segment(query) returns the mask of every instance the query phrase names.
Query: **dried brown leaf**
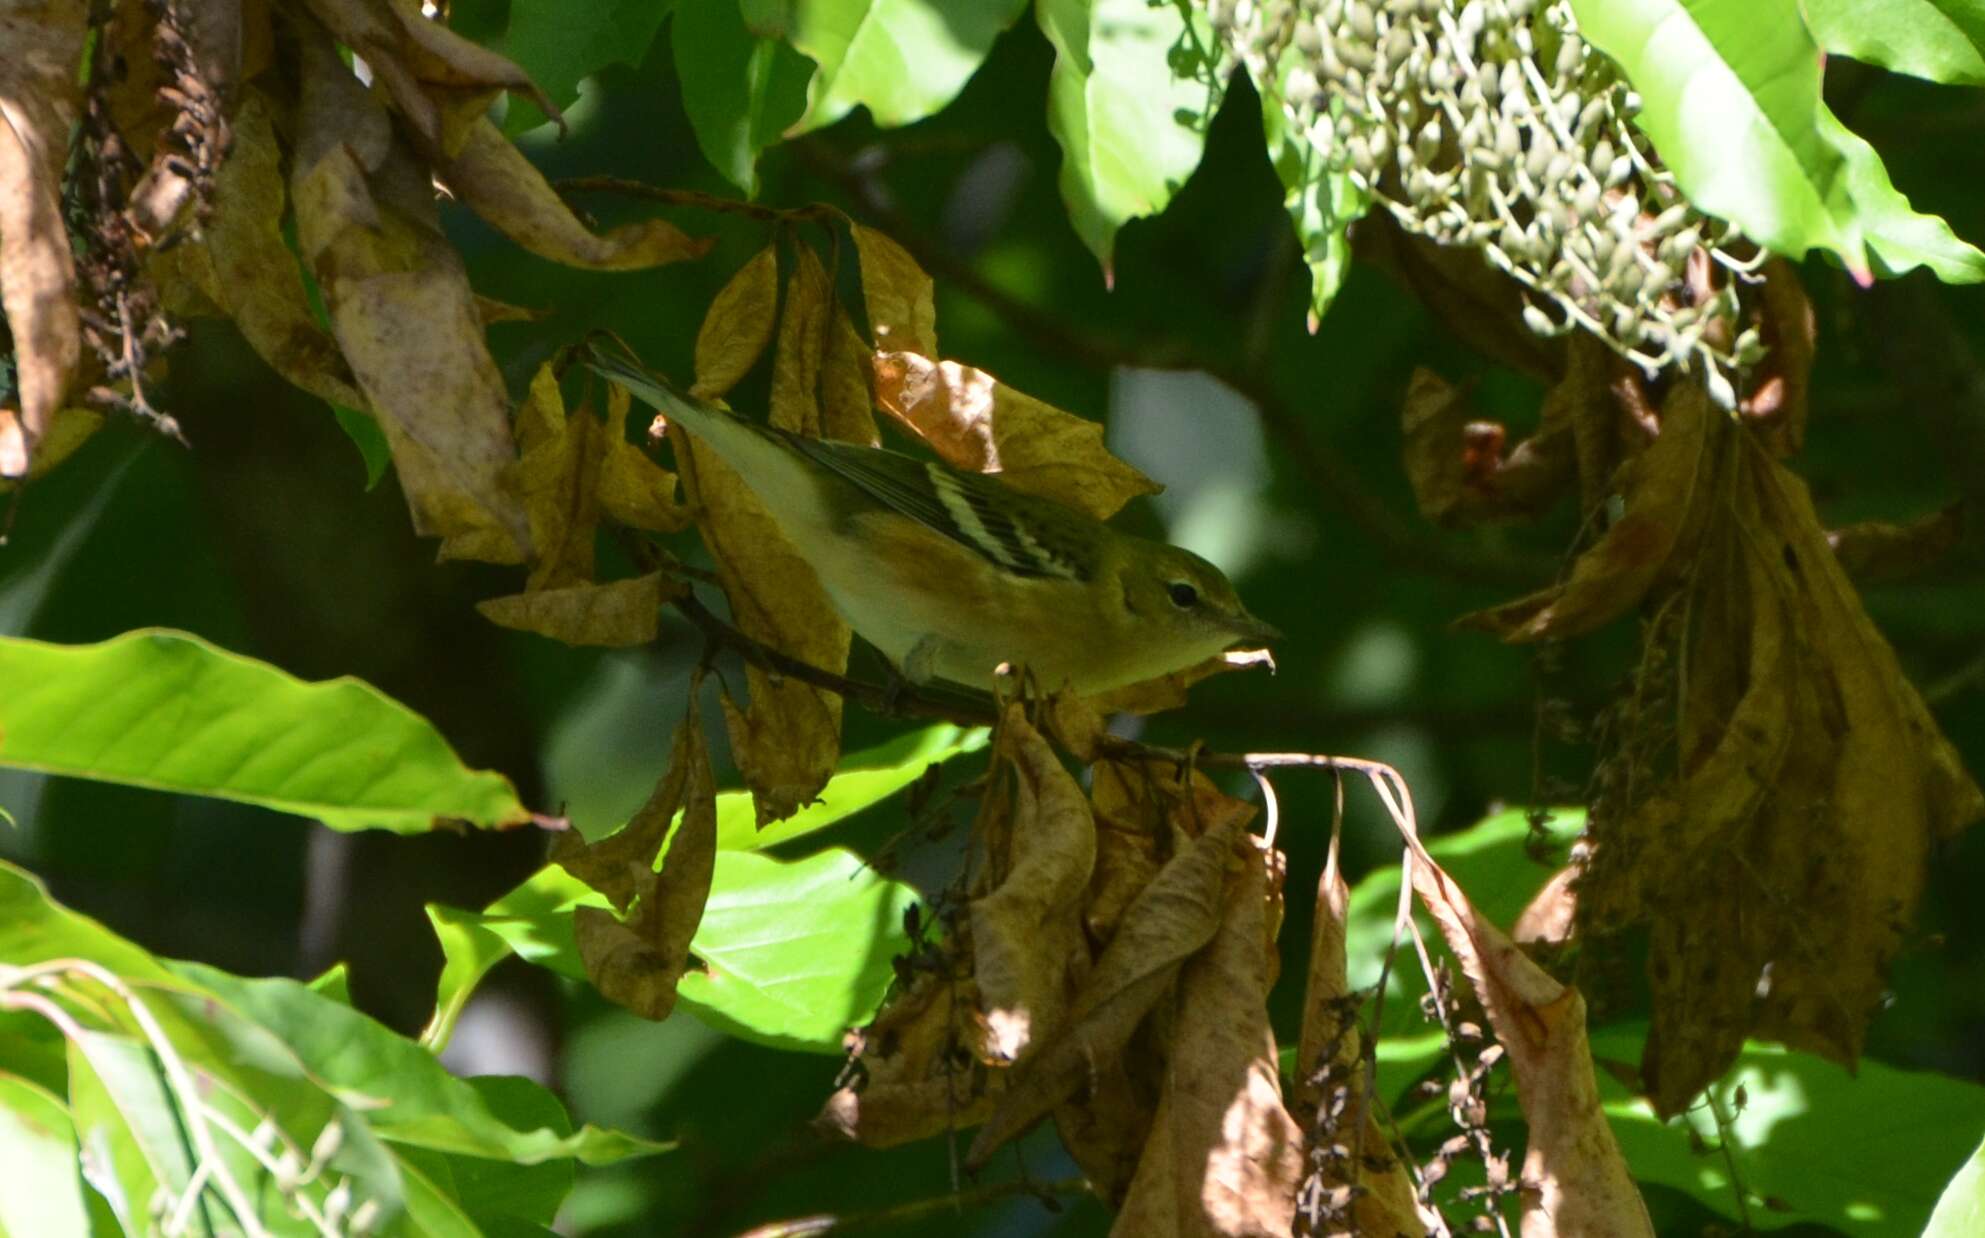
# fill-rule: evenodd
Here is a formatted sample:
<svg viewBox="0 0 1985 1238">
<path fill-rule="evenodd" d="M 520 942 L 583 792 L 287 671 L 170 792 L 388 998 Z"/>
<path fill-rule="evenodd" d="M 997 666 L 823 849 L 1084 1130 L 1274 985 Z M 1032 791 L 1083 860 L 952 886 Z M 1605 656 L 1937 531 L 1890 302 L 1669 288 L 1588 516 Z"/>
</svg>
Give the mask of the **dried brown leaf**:
<svg viewBox="0 0 1985 1238">
<path fill-rule="evenodd" d="M 507 59 L 455 33 L 447 25 L 424 17 L 418 0 L 307 0 L 307 8 L 347 47 L 365 60 L 424 153 L 437 162 L 460 152 L 497 93 L 507 90 L 525 94 L 548 116 L 559 121 L 561 113 L 521 68 Z"/>
<path fill-rule="evenodd" d="M 717 568 L 735 623 L 746 635 L 813 666 L 836 672 L 845 670 L 851 635 L 806 564 L 749 486 L 715 453 L 675 426 L 669 429 L 686 497 Z M 753 797 L 759 825 L 783 819 L 811 800 L 832 774 L 838 753 L 842 701 L 837 695 L 795 680 L 776 678 L 748 665 L 749 709 L 741 709 L 726 696 L 724 705 L 733 756 Z M 715 299 L 698 334 L 698 395 L 717 395 L 750 368 L 771 329 L 766 285 L 775 274 L 770 248 L 751 261 Z"/>
<path fill-rule="evenodd" d="M 1273 976 L 1269 873 L 1265 855 L 1250 841 L 1247 857 L 1228 878 L 1218 931 L 1205 950 L 1188 960 L 1179 975 L 1176 1032 L 1151 1133 L 1112 1233 L 1123 1235 L 1207 1235 L 1222 1238 L 1277 1238 L 1291 1233 L 1297 1184 L 1303 1172 L 1302 1135 L 1282 1104 L 1275 1038 L 1267 1017 L 1266 998 Z"/>
<path fill-rule="evenodd" d="M 1022 492 L 1053 499 L 1102 519 L 1112 515 L 1134 496 L 1156 493 L 1163 487 L 1105 450 L 1101 425 L 1055 408 L 1004 385 L 987 372 L 952 361 L 939 362 L 914 352 L 880 351 L 873 358 L 876 404 L 926 440 L 936 453 L 955 467 L 1000 475 L 1001 481 Z"/>
<path fill-rule="evenodd" d="M 1086 979 L 1069 1015 L 1066 1029 L 1015 1066 L 1007 1091 L 972 1145 L 966 1164 L 973 1168 L 984 1164 L 993 1152 L 1071 1096 L 1096 1067 L 1120 1051 L 1146 1013 L 1172 986 L 1184 961 L 1205 945 L 1219 927 L 1225 871 L 1241 833 L 1244 818 L 1233 818 L 1216 825 L 1180 849 L 1126 910 L 1120 927 Z"/>
<path fill-rule="evenodd" d="M 721 397 L 754 368 L 773 335 L 778 294 L 777 245 L 768 245 L 742 266 L 713 299 L 699 330 L 694 355 L 696 380 L 691 393 L 704 398 Z"/>
<path fill-rule="evenodd" d="M 980 1001 L 988 1031 L 987 1048 L 995 1061 L 1013 1062 L 1057 1033 L 1091 960 L 1082 922 L 1082 902 L 1097 855 L 1096 829 L 1086 798 L 1044 737 L 1029 724 L 1018 702 L 1008 706 L 1000 722 L 996 770 L 1012 772 L 1012 799 L 989 797 L 984 803 L 994 814 L 1010 808 L 1002 821 L 981 820 L 978 833 L 986 848 L 989 890 L 968 904 Z"/>
<path fill-rule="evenodd" d="M 1411 839 L 1413 887 L 1481 998 L 1497 1037 L 1508 1053 L 1529 1135 L 1522 1174 L 1522 1232 L 1526 1238 L 1551 1238 L 1563 1234 L 1653 1235 L 1654 1229 L 1601 1105 L 1586 1029 L 1584 999 L 1540 969 L 1494 925 L 1477 914 L 1459 886 Z"/>
<path fill-rule="evenodd" d="M 521 453 L 520 482 L 535 555 L 527 591 L 558 589 L 592 581 L 595 565 L 595 541 L 599 512 L 597 478 L 607 445 L 605 428 L 591 410 L 583 406 L 567 416 L 562 408 L 556 379 L 548 362 L 540 368 L 532 383 L 528 417 L 521 415 L 518 422 Z"/>
<path fill-rule="evenodd" d="M 1414 371 L 1402 411 L 1403 462 L 1422 514 L 1439 525 L 1453 526 L 1537 516 L 1558 500 L 1573 483 L 1578 425 L 1595 417 L 1610 417 L 1612 405 L 1599 372 L 1578 363 L 1580 350 L 1574 349 L 1567 373 L 1547 394 L 1535 433 L 1506 450 L 1507 429 L 1500 423 L 1481 419 L 1465 393 L 1425 368 Z"/>
<path fill-rule="evenodd" d="M 659 572 L 603 584 L 586 583 L 542 589 L 480 601 L 476 607 L 485 617 L 502 626 L 538 634 L 570 645 L 616 647 L 638 646 L 654 641 L 659 633 L 659 609 L 670 593 L 670 582 Z"/>
<path fill-rule="evenodd" d="M 570 266 L 603 271 L 635 270 L 699 258 L 714 244 L 715 237 L 691 237 L 665 219 L 646 219 L 598 235 L 585 226 L 535 167 L 485 116 L 470 123 L 460 152 L 438 170 L 447 184 L 475 213 L 532 254 Z"/>
<path fill-rule="evenodd" d="M 320 327 L 312 313 L 295 259 L 281 232 L 287 202 L 276 123 L 276 105 L 260 90 L 249 90 L 231 120 L 232 145 L 216 179 L 213 210 L 198 239 L 163 251 L 162 264 L 198 285 L 220 310 L 230 316 L 250 346 L 279 374 L 298 387 L 331 402 L 362 410 L 367 405 L 334 338 Z"/>
<path fill-rule="evenodd" d="M 857 223 L 851 226 L 860 261 L 866 311 L 877 351 L 910 351 L 933 359 L 939 355 L 935 327 L 934 283 L 907 250 L 887 234 Z"/>
<path fill-rule="evenodd" d="M 771 383 L 769 420 L 775 427 L 818 438 L 823 432 L 819 385 L 834 300 L 828 276 L 813 248 L 803 243 L 795 246 L 796 262 L 787 283 L 780 317 Z"/>
<path fill-rule="evenodd" d="M 1115 936 L 1125 912 L 1156 876 L 1170 854 L 1171 828 L 1167 821 L 1168 797 L 1152 781 L 1169 776 L 1170 770 L 1149 761 L 1099 761 L 1092 769 L 1092 809 L 1097 831 L 1097 855 L 1085 908 L 1085 922 L 1094 953 L 1099 954 Z"/>
<path fill-rule="evenodd" d="M 667 767 L 643 805 L 619 830 L 596 842 L 588 842 L 574 829 L 556 835 L 550 858 L 587 885 L 607 896 L 616 909 L 624 914 L 639 895 L 643 882 L 651 878 L 676 818 L 689 794 L 693 770 L 705 746 L 698 716 L 692 709 L 674 733 Z"/>
<path fill-rule="evenodd" d="M 693 523 L 693 515 L 679 496 L 677 476 L 654 462 L 639 445 L 627 440 L 624 429 L 632 403 L 625 389 L 611 383 L 607 387 L 607 420 L 605 453 L 599 466 L 598 487 L 600 506 L 618 522 L 629 527 L 655 532 L 672 533 L 681 531 Z"/>
<path fill-rule="evenodd" d="M 1761 335 L 1767 352 L 1740 407 L 1775 456 L 1782 458 L 1799 452 L 1803 444 L 1809 408 L 1810 374 L 1816 351 L 1816 327 L 1814 313 L 1794 264 L 1776 257 L 1765 265 L 1760 319 Z"/>
<path fill-rule="evenodd" d="M 677 759 L 655 795 L 623 832 L 633 832 L 639 822 L 641 834 L 627 845 L 619 871 L 631 889 L 634 908 L 624 921 L 604 909 L 581 907 L 575 912 L 574 935 L 589 978 L 604 996 L 649 1019 L 665 1019 L 674 1006 L 679 981 L 688 963 L 690 946 L 709 894 L 716 849 L 715 790 L 701 728 L 693 708 L 682 723 L 687 739 L 678 741 Z M 683 807 L 683 819 L 669 840 L 660 873 L 647 866 L 630 858 L 646 850 L 649 839 L 663 837 L 675 810 L 669 792 L 674 791 Z M 678 762 L 686 767 L 679 789 L 671 788 Z"/>
<path fill-rule="evenodd" d="M 874 1148 L 883 1148 L 978 1124 L 983 1121 L 1006 1078 L 1006 1071 L 988 1071 L 979 1054 L 981 1028 L 975 1020 L 976 987 L 969 978 L 958 979 L 948 966 L 944 971 L 922 971 L 910 987 L 894 995 L 873 1023 L 854 1036 L 855 1080 L 836 1088 L 815 1120 L 815 1129 Z"/>
<path fill-rule="evenodd" d="M 80 329 L 73 258 L 62 215 L 61 186 L 72 126 L 76 123 L 80 102 L 77 68 L 87 37 L 87 6 L 79 0 L 52 0 L 0 13 L 0 127 L 0 301 L 13 341 L 20 409 L 0 409 L 0 478 L 21 478 L 28 473 L 36 447 L 66 395 L 80 357 Z"/>
<path fill-rule="evenodd" d="M 461 260 L 440 230 L 431 185 L 421 165 L 394 140 L 386 117 L 319 32 L 306 32 L 301 41 L 303 84 L 292 186 L 301 249 L 323 289 L 338 342 L 387 437 L 419 533 L 443 537 L 442 556 L 514 563 L 525 558 L 528 526 L 519 496 L 505 385 L 489 354 Z"/>
<path fill-rule="evenodd" d="M 1672 390 L 1661 415 L 1661 432 L 1653 444 L 1623 467 L 1619 482 L 1626 512 L 1608 528 L 1598 543 L 1579 556 L 1567 581 L 1527 597 L 1467 616 L 1460 623 L 1492 632 L 1511 642 L 1559 639 L 1586 633 L 1620 616 L 1642 600 L 1671 567 L 1671 558 L 1686 563 L 1688 551 L 1709 519 L 1709 488 L 1704 467 L 1709 419 L 1718 415 L 1701 384 L 1683 381 Z"/>
<path fill-rule="evenodd" d="M 1872 520 L 1829 530 L 1828 541 L 1844 570 L 1852 577 L 1867 584 L 1910 578 L 1930 569 L 1959 545 L 1964 537 L 1964 505 L 1960 502 L 1904 524 Z"/>
</svg>

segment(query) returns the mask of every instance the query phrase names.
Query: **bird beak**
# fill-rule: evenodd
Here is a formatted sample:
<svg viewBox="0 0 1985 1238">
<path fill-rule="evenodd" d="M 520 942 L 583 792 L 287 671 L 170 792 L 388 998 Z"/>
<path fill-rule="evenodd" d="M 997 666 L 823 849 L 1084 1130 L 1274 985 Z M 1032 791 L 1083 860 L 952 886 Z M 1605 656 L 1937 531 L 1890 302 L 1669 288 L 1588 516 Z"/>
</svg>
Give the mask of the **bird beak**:
<svg viewBox="0 0 1985 1238">
<path fill-rule="evenodd" d="M 1242 614 L 1231 625 L 1237 643 L 1251 643 L 1268 644 L 1282 639 L 1283 633 L 1274 626 L 1247 614 Z"/>
</svg>

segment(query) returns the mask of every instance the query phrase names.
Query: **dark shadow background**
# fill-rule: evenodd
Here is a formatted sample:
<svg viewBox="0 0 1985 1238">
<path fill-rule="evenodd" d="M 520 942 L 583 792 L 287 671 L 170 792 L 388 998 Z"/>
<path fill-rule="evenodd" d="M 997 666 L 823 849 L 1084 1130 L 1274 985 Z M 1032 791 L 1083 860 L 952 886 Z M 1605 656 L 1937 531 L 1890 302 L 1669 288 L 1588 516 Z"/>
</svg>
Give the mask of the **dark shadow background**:
<svg viewBox="0 0 1985 1238">
<path fill-rule="evenodd" d="M 1535 726 L 1542 701 L 1590 713 L 1631 667 L 1629 626 L 1538 657 L 1448 627 L 1456 615 L 1522 591 L 1460 565 L 1557 556 L 1575 532 L 1568 507 L 1537 527 L 1451 536 L 1418 520 L 1399 462 L 1398 406 L 1415 365 L 1476 385 L 1485 412 L 1528 427 L 1542 391 L 1475 356 L 1386 277 L 1360 266 L 1316 337 L 1304 331 L 1307 284 L 1244 88 L 1215 124 L 1203 164 L 1165 216 L 1122 233 L 1112 292 L 1066 222 L 1041 106 L 1053 54 L 1023 19 L 955 104 L 930 122 L 880 134 L 860 115 L 763 161 L 766 202 L 830 201 L 948 257 L 937 295 L 943 348 L 1054 404 L 1114 422 L 1113 441 L 1182 494 L 1126 516 L 1151 531 L 1190 529 L 1221 547 L 1253 609 L 1289 631 L 1277 674 L 1209 682 L 1186 712 L 1152 721 L 1148 737 L 1217 747 L 1349 752 L 1392 761 L 1408 775 L 1431 830 L 1463 827 L 1497 804 L 1577 796 L 1593 754 Z M 0 560 L 0 630 L 63 642 L 95 641 L 140 625 L 178 626 L 310 678 L 357 674 L 436 722 L 468 762 L 504 770 L 534 806 L 607 816 L 633 807 L 659 770 L 696 642 L 676 625 L 655 650 L 603 656 L 492 628 L 471 603 L 518 588 L 516 572 L 432 561 L 391 479 L 367 492 L 359 455 L 324 407 L 273 377 L 228 327 L 204 322 L 175 356 L 164 402 L 186 427 L 190 452 L 119 423 L 29 493 Z M 309 975 L 347 959 L 358 1004 L 405 1032 L 425 1022 L 440 964 L 420 904 L 480 905 L 533 870 L 540 836 L 346 837 L 244 806 L 0 772 L 0 803 L 24 824 L 0 844 L 50 880 L 58 897 L 155 950 L 253 974 Z M 679 1154 L 583 1178 L 570 1221 L 582 1233 L 720 1235 L 771 1219 L 942 1195 L 952 1183 L 942 1140 L 884 1154 L 820 1144 L 802 1128 L 830 1087 L 838 1060 L 769 1051 L 720 1037 L 686 1018 L 644 1025 L 527 967 L 508 965 L 465 1021 L 450 1061 L 462 1069 L 532 1072 L 562 1088 L 578 1116 L 683 1140 Z M 1803 472 L 1829 521 L 1918 517 L 1985 486 L 1985 295 L 1914 277 L 1870 293 L 1819 260 L 1805 270 L 1820 316 L 1822 358 Z M 531 258 L 452 207 L 448 219 L 483 294 L 553 311 L 544 322 L 496 326 L 491 337 L 514 390 L 553 348 L 609 323 L 656 365 L 684 374 L 702 307 L 766 235 L 756 224 L 680 211 L 679 223 L 722 239 L 704 261 L 635 275 L 590 275 Z M 1975 830 L 1936 860 L 1916 939 L 1869 1043 L 1875 1059 L 1985 1080 L 1985 845 Z M 1871 588 L 1867 603 L 1974 771 L 1985 766 L 1985 564 L 1979 536 L 1925 577 Z M 1985 239 L 1980 162 L 1976 97 L 1835 65 L 1843 115 L 1882 150 L 1899 185 L 1970 239 Z M 702 161 L 679 105 L 666 29 L 641 68 L 603 73 L 568 140 L 527 143 L 552 177 L 604 173 L 731 194 Z M 1292 1030 L 1330 797 L 1325 778 L 1280 780 L 1290 900 L 1277 1022 Z M 928 1234 L 1101 1234 L 1108 1218 L 1093 1202 L 1019 1199 L 904 1229 Z M 1245 405 L 1200 384 L 1116 370 L 1197 355 L 1257 377 L 1296 415 L 1301 441 L 1266 432 Z M 1393 859 L 1388 825 L 1363 804 L 1347 841 L 1353 875 Z M 999 1172 L 1052 1181 L 1073 1173 L 1051 1138 L 1036 1137 Z M 885 805 L 834 839 L 870 847 L 901 827 L 901 808 Z M 903 728 L 850 711 L 846 747 L 857 750 Z M 1711 1218 L 1664 1197 L 1664 1230 L 1694 1233 Z M 599 201 L 607 222 L 634 208 Z M 603 546 L 602 574 L 625 569 Z"/>
</svg>

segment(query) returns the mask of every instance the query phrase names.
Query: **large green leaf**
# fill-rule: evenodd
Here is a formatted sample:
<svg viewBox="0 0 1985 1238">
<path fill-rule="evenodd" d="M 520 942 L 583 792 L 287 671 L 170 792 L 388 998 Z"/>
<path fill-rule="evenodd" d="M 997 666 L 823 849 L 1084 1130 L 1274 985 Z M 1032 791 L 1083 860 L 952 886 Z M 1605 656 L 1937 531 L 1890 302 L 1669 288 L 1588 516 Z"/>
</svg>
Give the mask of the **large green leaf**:
<svg viewBox="0 0 1985 1238">
<path fill-rule="evenodd" d="M 805 110 L 805 92 L 814 67 L 784 40 L 783 13 L 777 5 L 751 5 L 752 9 L 765 8 L 773 21 L 760 29 L 748 24 L 745 9 L 727 0 L 706 1 L 682 6 L 673 18 L 672 45 L 685 108 L 703 154 L 713 167 L 751 198 L 758 194 L 757 160 Z"/>
<path fill-rule="evenodd" d="M 1978 0 L 1803 0 L 1804 13 L 1819 44 L 1828 51 L 1889 69 L 1948 84 L 1985 85 L 1985 5 Z"/>
<path fill-rule="evenodd" d="M 64 1101 L 24 1079 L 0 1071 L 0 1238 L 65 1238 L 90 1232 L 78 1171 L 78 1152 L 75 1130 Z"/>
<path fill-rule="evenodd" d="M 1749 1193 L 1748 1221 L 1763 1228 L 1813 1221 L 1852 1235 L 1918 1234 L 1931 1215 L 1951 1168 L 1961 1163 L 1985 1130 L 1985 1088 L 1940 1075 L 1899 1070 L 1867 1060 L 1856 1071 L 1775 1046 L 1747 1044 L 1732 1071 L 1712 1089 L 1730 1120 L 1727 1149 L 1710 1106 L 1699 1105 L 1666 1125 L 1607 1071 L 1598 1071 L 1603 1105 L 1636 1180 L 1680 1189 L 1733 1221 L 1742 1217 L 1731 1174 Z M 1594 1057 L 1629 1063 L 1639 1058 L 1645 1029 L 1617 1027 L 1592 1032 Z"/>
<path fill-rule="evenodd" d="M 1207 81 L 1173 76 L 1172 52 L 1188 39 L 1185 17 L 1176 5 L 1152 5 L 1146 0 L 1038 0 L 1036 18 L 1057 53 L 1049 85 L 1048 127 L 1064 153 L 1059 185 L 1076 231 L 1112 277 L 1115 234 L 1130 219 L 1160 213 L 1197 166 L 1204 148 L 1201 125 L 1213 110 Z M 1195 41 L 1209 37 L 1202 29 Z"/>
<path fill-rule="evenodd" d="M 579 82 L 613 64 L 639 66 L 674 0 L 591 0 L 577 5 L 569 0 L 509 0 L 509 22 L 496 47 L 526 70 L 556 106 L 564 110 L 579 98 Z M 502 123 L 506 134 L 514 136 L 544 124 L 547 118 L 530 100 L 512 94 Z M 698 0 L 690 7 L 726 7 L 729 0 Z"/>
<path fill-rule="evenodd" d="M 309 684 L 267 664 L 226 652 L 186 633 L 145 629 L 92 645 L 70 646 L 0 637 L 0 765 L 235 800 L 318 819 L 338 830 L 383 828 L 402 833 L 426 832 L 442 819 L 460 819 L 485 827 L 515 825 L 529 818 L 509 781 L 497 773 L 467 769 L 431 724 L 370 686 L 352 678 Z"/>
<path fill-rule="evenodd" d="M 717 796 L 717 837 L 720 850 L 757 850 L 784 843 L 835 824 L 907 788 L 932 765 L 983 749 L 988 739 L 988 730 L 943 724 L 911 732 L 876 747 L 844 757 L 835 774 L 813 802 L 782 821 L 759 830 L 749 792 L 741 791 L 722 792 Z"/>
<path fill-rule="evenodd" d="M 842 1033 L 873 1015 L 890 980 L 892 957 L 908 948 L 902 917 L 918 896 L 910 886 L 881 877 L 856 854 L 837 847 L 792 862 L 738 850 L 718 852 L 707 906 L 690 948 L 703 967 L 684 976 L 678 991 L 679 1007 L 741 1038 L 777 1047 L 824 1053 L 840 1053 Z M 573 937 L 572 910 L 579 906 L 608 906 L 606 899 L 556 865 L 549 865 L 481 913 L 447 913 L 498 935 L 521 957 L 577 980 L 586 978 Z"/>
<path fill-rule="evenodd" d="M 1638 119 L 1690 200 L 1703 210 L 1726 219 L 1772 250 L 1798 258 L 1814 247 L 1833 252 L 1859 279 L 1872 277 L 1877 260 L 1891 274 L 1926 265 L 1944 280 L 1967 283 L 1985 279 L 1985 254 L 1958 239 L 1940 218 L 1918 214 L 1893 186 L 1875 150 L 1845 129 L 1821 101 L 1822 55 L 1793 0 L 1571 0 L 1582 34 L 1620 64 L 1643 100 Z"/>
<path fill-rule="evenodd" d="M 884 128 L 906 125 L 935 113 L 955 98 L 985 58 L 997 36 L 1013 24 L 1025 7 L 1026 0 L 795 0 L 789 11 L 789 40 L 820 67 L 809 85 L 807 110 L 791 131 L 796 135 L 834 123 L 858 105 L 867 107 L 876 123 Z"/>
<path fill-rule="evenodd" d="M 1985 1143 L 1981 1143 L 1952 1178 L 1940 1197 L 1922 1238 L 1967 1238 L 1985 1232 Z"/>
<path fill-rule="evenodd" d="M 1346 171 L 1330 168 L 1307 135 L 1293 131 L 1277 97 L 1282 88 L 1279 82 L 1261 91 L 1265 145 L 1285 191 L 1284 201 L 1295 228 L 1311 278 L 1309 325 L 1314 333 L 1350 272 L 1351 256 L 1348 228 L 1367 211 L 1369 196 L 1357 188 Z M 1301 53 L 1292 46 L 1278 70 L 1285 80 L 1301 63 Z"/>
</svg>

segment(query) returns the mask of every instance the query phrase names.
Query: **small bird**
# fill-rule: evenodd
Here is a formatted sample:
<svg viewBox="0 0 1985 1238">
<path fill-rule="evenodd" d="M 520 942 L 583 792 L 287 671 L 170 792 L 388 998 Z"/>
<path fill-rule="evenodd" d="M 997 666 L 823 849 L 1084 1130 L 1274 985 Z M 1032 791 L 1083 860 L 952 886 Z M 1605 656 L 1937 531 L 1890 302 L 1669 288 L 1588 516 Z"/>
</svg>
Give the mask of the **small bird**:
<svg viewBox="0 0 1985 1238">
<path fill-rule="evenodd" d="M 843 619 L 915 685 L 938 679 L 978 688 L 990 687 L 1001 664 L 1027 667 L 1044 687 L 1094 693 L 1183 670 L 1244 642 L 1267 643 L 1280 633 L 1248 612 L 1220 570 L 1188 550 L 1121 532 L 1064 504 L 1015 491 L 994 478 L 880 448 L 809 438 L 751 420 L 723 407 L 680 393 L 627 360 L 593 348 L 587 364 L 700 439 L 738 472 L 805 559 Z"/>
</svg>

